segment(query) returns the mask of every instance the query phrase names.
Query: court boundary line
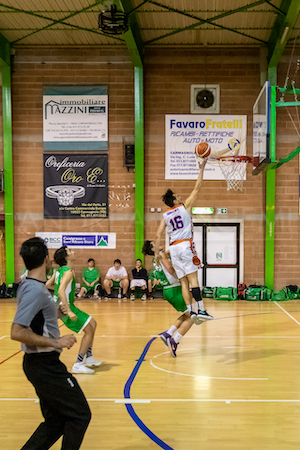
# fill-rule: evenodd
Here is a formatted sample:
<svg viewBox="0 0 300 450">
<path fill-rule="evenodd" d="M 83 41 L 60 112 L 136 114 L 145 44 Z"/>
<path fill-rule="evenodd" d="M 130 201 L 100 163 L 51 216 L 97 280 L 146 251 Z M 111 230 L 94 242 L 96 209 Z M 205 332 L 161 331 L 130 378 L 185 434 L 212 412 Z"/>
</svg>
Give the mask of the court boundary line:
<svg viewBox="0 0 300 450">
<path fill-rule="evenodd" d="M 166 450 L 174 450 L 151 431 L 138 416 L 135 411 L 132 405 L 133 402 L 129 403 L 131 386 L 136 376 L 141 365 L 145 360 L 144 358 L 146 355 L 153 341 L 158 338 L 154 337 L 147 343 L 135 366 L 126 383 L 124 389 L 124 400 L 129 400 L 125 404 L 127 411 L 132 419 L 136 424 L 149 438 L 163 449 Z"/>
<path fill-rule="evenodd" d="M 300 323 L 290 314 L 280 305 L 276 302 L 274 302 L 279 308 L 293 320 L 300 326 Z"/>
<path fill-rule="evenodd" d="M 224 399 L 207 399 L 209 398 L 201 399 L 136 399 L 128 398 L 130 399 L 120 398 L 116 399 L 104 398 L 87 398 L 87 402 L 111 402 L 117 404 L 149 404 L 152 402 L 157 402 L 155 403 L 164 402 L 166 403 L 171 402 L 191 402 L 198 403 L 196 402 L 217 403 L 229 403 L 227 402 L 236 403 L 300 403 L 300 399 L 230 399 L 232 398 Z M 32 402 L 34 403 L 39 402 L 38 396 L 37 398 L 0 398 L 0 402 L 7 402 L 9 401 L 14 402 L 18 401 L 23 402 Z"/>
<path fill-rule="evenodd" d="M 154 368 L 161 371 L 172 374 L 177 375 L 190 377 L 204 379 L 220 380 L 225 381 L 223 380 L 234 381 L 269 381 L 269 378 L 253 377 L 254 378 L 238 377 L 222 377 L 206 376 L 202 375 L 186 374 L 178 372 L 171 371 L 157 366 L 153 363 L 153 359 L 157 357 L 165 354 L 169 354 L 169 352 L 165 352 L 158 354 L 151 358 L 149 364 Z M 194 348 L 187 348 L 180 350 L 176 350 L 178 351 L 182 351 L 195 350 Z"/>
</svg>

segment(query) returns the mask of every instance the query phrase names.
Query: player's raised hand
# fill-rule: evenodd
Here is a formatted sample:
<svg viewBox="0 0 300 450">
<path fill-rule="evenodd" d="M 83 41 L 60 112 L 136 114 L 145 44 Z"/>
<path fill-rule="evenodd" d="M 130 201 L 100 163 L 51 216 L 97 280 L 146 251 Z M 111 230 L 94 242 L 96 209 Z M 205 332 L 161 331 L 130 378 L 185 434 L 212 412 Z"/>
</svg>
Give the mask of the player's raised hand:
<svg viewBox="0 0 300 450">
<path fill-rule="evenodd" d="M 199 169 L 203 169 L 205 166 L 208 160 L 208 157 L 204 158 L 201 158 L 197 157 L 197 161 L 198 163 Z"/>
</svg>

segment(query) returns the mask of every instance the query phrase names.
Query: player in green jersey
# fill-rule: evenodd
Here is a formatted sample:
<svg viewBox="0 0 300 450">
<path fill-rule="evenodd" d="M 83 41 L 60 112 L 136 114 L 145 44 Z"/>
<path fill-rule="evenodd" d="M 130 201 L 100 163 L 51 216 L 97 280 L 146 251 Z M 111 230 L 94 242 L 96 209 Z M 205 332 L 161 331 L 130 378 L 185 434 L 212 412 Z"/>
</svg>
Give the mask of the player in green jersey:
<svg viewBox="0 0 300 450">
<path fill-rule="evenodd" d="M 75 278 L 72 266 L 75 259 L 75 255 L 73 250 L 65 246 L 63 246 L 54 253 L 54 260 L 59 267 L 55 273 L 54 298 L 56 302 L 61 302 L 65 308 L 67 312 L 66 316 L 61 319 L 68 328 L 77 333 L 84 332 L 76 362 L 72 368 L 72 373 L 81 373 L 90 374 L 95 373 L 91 366 L 98 366 L 102 363 L 93 358 L 92 347 L 97 324 L 94 318 L 82 311 L 74 305 L 75 297 Z"/>
<path fill-rule="evenodd" d="M 95 261 L 93 258 L 89 258 L 91 259 L 88 259 L 88 267 L 83 270 L 82 277 L 83 283 L 80 291 L 77 297 L 80 298 L 86 295 L 90 292 L 92 292 L 94 296 L 94 297 L 98 297 L 100 288 L 101 288 L 100 281 L 100 274 L 99 270 L 95 267 Z"/>
<path fill-rule="evenodd" d="M 161 249 L 159 255 L 160 261 L 160 265 L 155 272 L 155 278 L 160 280 L 163 287 L 163 291 L 164 297 L 177 311 L 182 313 L 171 327 L 167 331 L 163 332 L 159 335 L 162 340 L 169 348 L 172 356 L 176 358 L 176 350 L 182 338 L 189 330 L 194 323 L 198 325 L 204 322 L 200 319 L 195 322 L 191 318 L 182 294 L 182 287 L 173 267 L 170 259 L 166 253 Z M 145 255 L 154 255 L 154 241 L 150 241 L 146 240 L 144 244 L 142 251 Z M 191 295 L 191 303 L 195 302 Z"/>
</svg>

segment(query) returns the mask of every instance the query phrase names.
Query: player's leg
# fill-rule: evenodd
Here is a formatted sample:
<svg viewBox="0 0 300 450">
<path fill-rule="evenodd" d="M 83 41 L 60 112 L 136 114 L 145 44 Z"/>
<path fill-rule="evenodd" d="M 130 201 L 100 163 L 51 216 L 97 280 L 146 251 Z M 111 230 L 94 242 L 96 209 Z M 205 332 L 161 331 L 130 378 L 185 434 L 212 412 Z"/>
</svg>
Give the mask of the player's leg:
<svg viewBox="0 0 300 450">
<path fill-rule="evenodd" d="M 168 339 L 168 344 L 170 351 L 171 355 L 176 358 L 176 354 L 177 348 L 180 342 L 183 337 L 189 330 L 194 323 L 191 317 L 190 318 L 190 314 L 187 310 L 181 317 L 181 323 L 177 330 L 173 335 L 173 336 Z"/>
<path fill-rule="evenodd" d="M 193 301 L 193 296 L 190 290 L 190 286 L 188 277 L 187 276 L 180 278 L 180 279 L 182 290 L 182 295 L 185 302 L 188 310 L 190 314 L 190 316 L 194 323 L 198 325 L 200 323 L 198 318 L 197 315 L 197 311 L 194 310 L 194 307 L 198 305 Z"/>
<path fill-rule="evenodd" d="M 87 292 L 87 288 L 84 286 L 82 286 L 80 291 L 77 296 L 79 298 L 83 297 L 85 296 Z"/>
<path fill-rule="evenodd" d="M 111 298 L 111 289 L 113 285 L 113 284 L 112 280 L 105 278 L 103 284 L 103 288 L 104 286 L 105 293 L 104 295 L 105 299 Z"/>
<path fill-rule="evenodd" d="M 122 279 L 120 283 L 121 289 L 122 287 L 123 299 L 127 299 L 127 293 L 129 286 L 129 280 L 127 279 Z"/>
<path fill-rule="evenodd" d="M 214 317 L 209 314 L 208 314 L 204 307 L 204 304 L 202 299 L 201 292 L 198 281 L 198 275 L 197 270 L 196 272 L 190 273 L 187 276 L 188 281 L 190 286 L 191 286 L 191 293 L 198 306 L 197 317 L 203 320 L 212 320 L 213 318 Z"/>
<path fill-rule="evenodd" d="M 148 293 L 147 284 L 145 280 L 143 280 L 143 283 L 141 287 L 143 294 L 141 298 L 142 302 L 143 301 L 147 300 L 148 297 Z"/>
<path fill-rule="evenodd" d="M 40 399 L 40 405 L 42 413 L 45 419 L 39 426 L 28 441 L 22 448 L 22 450 L 48 450 L 61 435 L 64 435 L 62 449 L 67 450 L 77 450 L 80 446 L 85 432 L 90 421 L 91 415 L 90 410 L 84 395 L 81 390 L 76 380 L 66 369 L 59 359 L 59 355 L 56 351 L 45 355 L 41 354 L 25 355 L 24 360 L 24 371 L 29 381 L 33 384 Z"/>
<path fill-rule="evenodd" d="M 91 318 L 91 319 L 88 325 L 89 326 L 92 328 L 93 332 L 91 340 L 89 344 L 89 346 L 86 352 L 86 356 L 85 365 L 88 367 L 97 367 L 101 365 L 101 361 L 96 360 L 93 356 L 93 349 L 92 351 L 95 333 L 97 327 L 97 323 L 94 318 Z"/>
</svg>

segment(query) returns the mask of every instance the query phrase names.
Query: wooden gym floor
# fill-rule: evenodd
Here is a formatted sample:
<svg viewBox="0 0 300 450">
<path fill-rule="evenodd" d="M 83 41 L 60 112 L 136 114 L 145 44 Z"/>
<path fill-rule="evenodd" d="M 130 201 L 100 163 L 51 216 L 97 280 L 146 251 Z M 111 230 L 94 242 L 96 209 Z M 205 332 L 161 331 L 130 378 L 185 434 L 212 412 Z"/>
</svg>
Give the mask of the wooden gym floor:
<svg viewBox="0 0 300 450">
<path fill-rule="evenodd" d="M 215 321 L 192 327 L 179 346 L 177 358 L 173 358 L 157 334 L 168 329 L 179 314 L 164 300 L 126 302 L 115 299 L 109 302 L 88 300 L 77 302 L 79 307 L 92 315 L 98 323 L 94 345 L 94 356 L 104 361 L 94 375 L 76 375 L 89 402 L 93 416 L 82 445 L 82 450 L 144 450 L 149 449 L 200 450 L 286 450 L 299 448 L 300 439 L 300 379 L 299 375 L 300 313 L 300 301 L 276 302 L 217 301 L 205 299 L 206 309 L 215 317 Z M 0 447 L 5 450 L 19 450 L 42 419 L 35 392 L 22 371 L 22 356 L 19 343 L 9 340 L 10 328 L 16 307 L 15 300 L 0 300 Z M 70 370 L 76 358 L 78 347 L 77 343 L 70 351 L 64 350 L 62 360 Z M 51 448 L 60 450 L 60 440 Z M 68 330 L 62 325 L 61 334 L 67 334 Z"/>
</svg>

